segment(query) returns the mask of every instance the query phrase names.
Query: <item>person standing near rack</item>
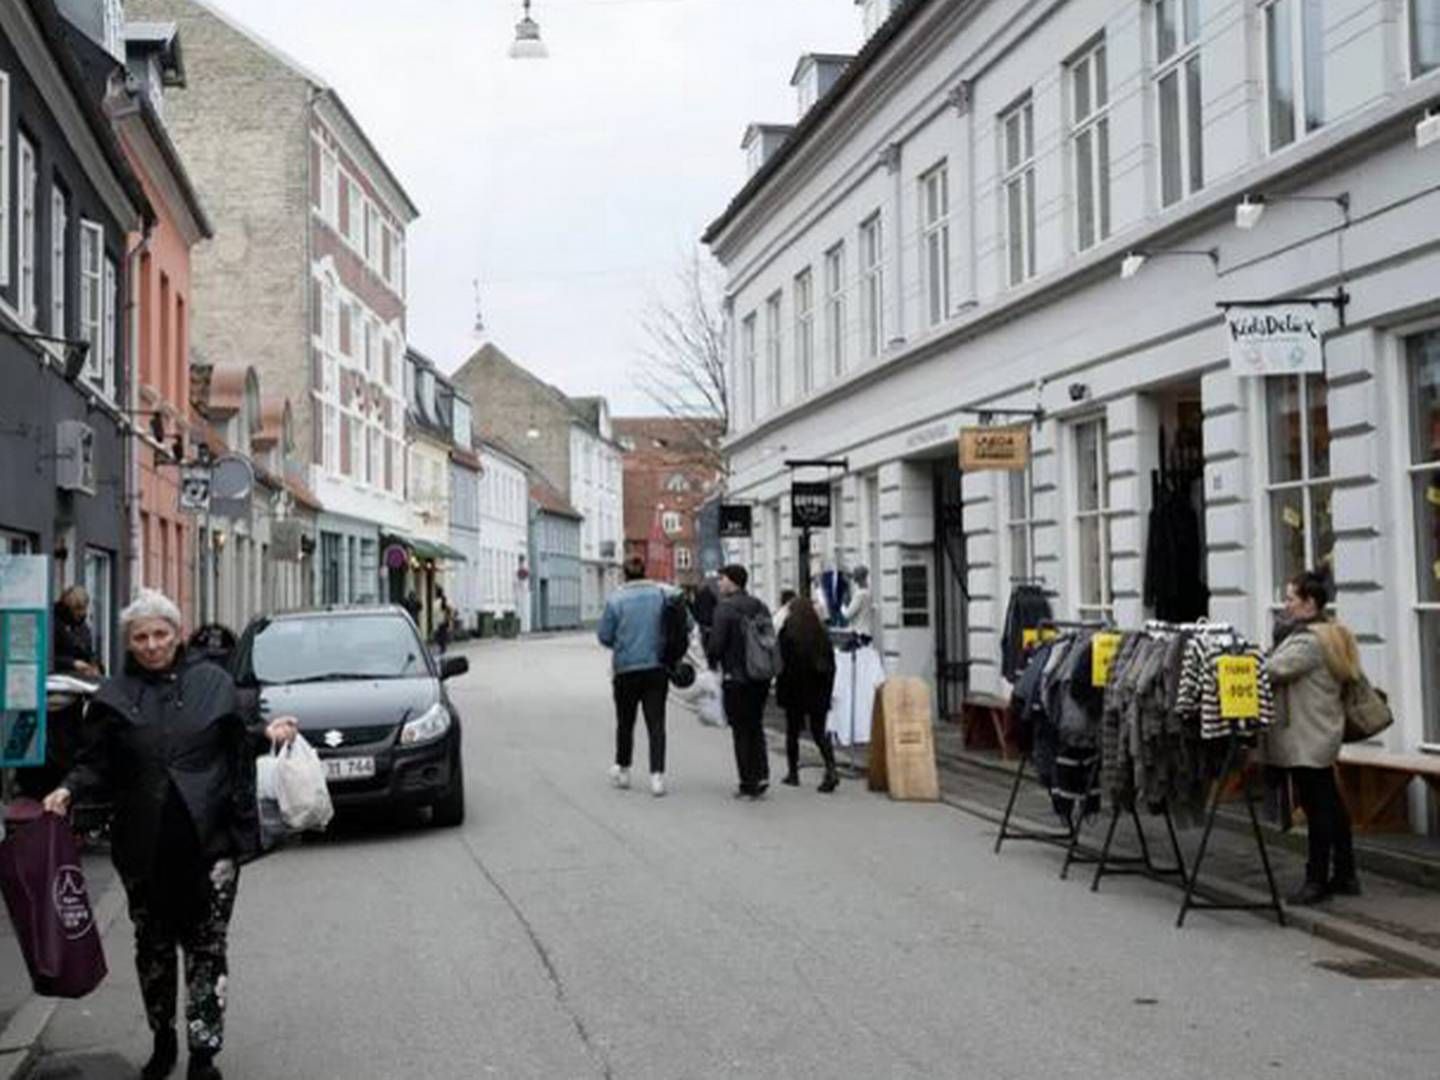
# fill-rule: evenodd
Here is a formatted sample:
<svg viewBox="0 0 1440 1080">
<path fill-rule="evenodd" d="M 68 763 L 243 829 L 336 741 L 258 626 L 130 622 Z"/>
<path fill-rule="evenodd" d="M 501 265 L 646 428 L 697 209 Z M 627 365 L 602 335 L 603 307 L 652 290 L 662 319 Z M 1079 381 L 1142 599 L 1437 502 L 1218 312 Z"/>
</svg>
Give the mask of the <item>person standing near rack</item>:
<svg viewBox="0 0 1440 1080">
<path fill-rule="evenodd" d="M 769 772 L 768 754 L 763 726 L 763 715 L 773 673 L 762 678 L 754 665 L 766 662 L 775 641 L 773 617 L 764 603 L 747 592 L 748 572 L 742 565 L 728 565 L 722 569 L 719 584 L 721 600 L 715 612 L 713 627 L 705 649 L 710 666 L 722 672 L 725 716 L 731 727 L 739 782 L 737 797 L 759 799 L 768 788 Z"/>
<path fill-rule="evenodd" d="M 1286 586 L 1285 618 L 1277 631 L 1277 643 L 1265 664 L 1271 680 L 1278 690 L 1277 720 L 1266 736 L 1266 756 L 1269 764 L 1288 769 L 1308 825 L 1308 858 L 1305 883 L 1288 899 L 1292 905 L 1312 905 L 1335 895 L 1360 895 L 1355 866 L 1351 822 L 1336 782 L 1334 769 L 1343 741 L 1345 719 L 1341 696 L 1344 685 L 1358 677 L 1360 670 L 1356 640 L 1348 628 L 1329 620 L 1324 612 L 1330 591 L 1328 578 L 1310 570 L 1294 577 Z"/>
<path fill-rule="evenodd" d="M 827 633 L 812 602 L 804 598 L 794 598 L 790 603 L 787 617 L 778 637 L 782 661 L 781 672 L 776 683 L 777 702 L 785 712 L 787 722 L 786 735 L 787 773 L 782 782 L 788 786 L 799 786 L 799 747 L 801 732 L 807 726 L 824 761 L 825 773 L 819 792 L 832 793 L 839 784 L 835 756 L 827 728 L 827 718 L 831 707 L 836 671 L 834 652 Z"/>
</svg>

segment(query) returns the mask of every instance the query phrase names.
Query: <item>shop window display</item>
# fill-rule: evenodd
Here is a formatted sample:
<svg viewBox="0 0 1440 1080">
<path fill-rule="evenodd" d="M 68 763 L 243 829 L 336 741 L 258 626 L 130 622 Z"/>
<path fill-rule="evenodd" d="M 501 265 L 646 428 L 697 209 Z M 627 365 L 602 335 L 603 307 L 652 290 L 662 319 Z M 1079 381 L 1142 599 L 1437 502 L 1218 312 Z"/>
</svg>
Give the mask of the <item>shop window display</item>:
<svg viewBox="0 0 1440 1080">
<path fill-rule="evenodd" d="M 1440 744 L 1440 329 L 1411 338 L 1407 343 L 1411 410 L 1411 482 L 1414 495 L 1415 543 L 1417 566 L 1417 613 L 1420 625 L 1421 665 L 1424 682 L 1424 738 L 1428 744 Z"/>
<path fill-rule="evenodd" d="M 1273 553 L 1272 580 L 1277 602 L 1283 599 L 1284 584 L 1295 575 L 1309 568 L 1333 571 L 1335 543 L 1330 478 L 1330 435 L 1328 423 L 1328 387 L 1322 375 L 1274 377 L 1267 379 L 1271 540 Z"/>
</svg>

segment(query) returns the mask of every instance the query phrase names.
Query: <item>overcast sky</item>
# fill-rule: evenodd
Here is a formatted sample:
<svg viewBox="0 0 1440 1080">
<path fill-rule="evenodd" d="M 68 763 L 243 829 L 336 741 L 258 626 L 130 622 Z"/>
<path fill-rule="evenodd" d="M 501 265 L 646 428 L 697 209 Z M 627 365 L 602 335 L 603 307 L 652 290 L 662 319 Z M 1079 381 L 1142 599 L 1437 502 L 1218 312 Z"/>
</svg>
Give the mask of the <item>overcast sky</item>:
<svg viewBox="0 0 1440 1080">
<path fill-rule="evenodd" d="M 506 56 L 521 0 L 211 0 L 300 61 L 339 91 L 423 213 L 410 234 L 410 342 L 451 371 L 475 349 L 473 280 L 480 279 L 487 334 L 510 355 L 570 393 L 605 393 L 619 412 L 654 411 L 632 383 L 642 341 L 636 319 L 653 295 L 668 288 L 685 253 L 745 180 L 739 140 L 750 121 L 792 122 L 796 109 L 789 78 L 802 52 L 854 52 L 861 26 L 854 0 L 534 0 L 533 12 L 552 55 L 545 61 L 511 61 Z"/>
</svg>

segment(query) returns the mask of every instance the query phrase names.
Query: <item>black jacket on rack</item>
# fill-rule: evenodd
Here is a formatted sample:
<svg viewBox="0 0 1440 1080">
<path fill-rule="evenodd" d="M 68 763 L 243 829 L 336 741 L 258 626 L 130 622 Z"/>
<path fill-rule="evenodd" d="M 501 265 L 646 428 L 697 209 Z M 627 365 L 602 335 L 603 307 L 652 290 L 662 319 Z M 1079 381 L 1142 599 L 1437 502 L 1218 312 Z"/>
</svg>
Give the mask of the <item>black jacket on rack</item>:
<svg viewBox="0 0 1440 1080">
<path fill-rule="evenodd" d="M 1144 585 L 1144 602 L 1159 619 L 1171 622 L 1188 622 L 1208 615 L 1209 591 L 1205 581 L 1205 558 L 1201 523 L 1188 485 L 1159 484 L 1149 519 Z"/>
<path fill-rule="evenodd" d="M 1024 647 L 1024 630 L 1035 628 L 1053 617 L 1051 605 L 1042 588 L 1033 584 L 1017 584 L 1012 591 L 1007 610 L 1001 645 L 1002 676 L 1010 683 L 1014 684 L 1025 668 L 1027 658 Z"/>
</svg>

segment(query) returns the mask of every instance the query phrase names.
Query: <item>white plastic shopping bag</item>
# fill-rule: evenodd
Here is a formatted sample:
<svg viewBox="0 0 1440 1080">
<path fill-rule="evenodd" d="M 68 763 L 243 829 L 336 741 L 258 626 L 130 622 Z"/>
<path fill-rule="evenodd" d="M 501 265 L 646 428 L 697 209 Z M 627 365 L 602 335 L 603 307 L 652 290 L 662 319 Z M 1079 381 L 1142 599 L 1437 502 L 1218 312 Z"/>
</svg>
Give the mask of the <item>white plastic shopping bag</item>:
<svg viewBox="0 0 1440 1080">
<path fill-rule="evenodd" d="M 298 733 L 293 742 L 275 754 L 274 778 L 276 797 L 286 825 L 293 831 L 321 831 L 327 827 L 334 814 L 323 763 L 314 748 Z"/>
</svg>

